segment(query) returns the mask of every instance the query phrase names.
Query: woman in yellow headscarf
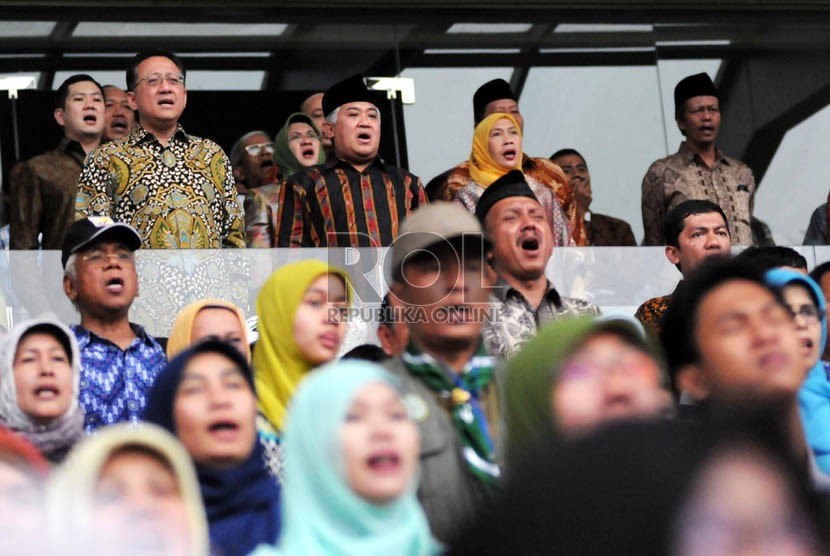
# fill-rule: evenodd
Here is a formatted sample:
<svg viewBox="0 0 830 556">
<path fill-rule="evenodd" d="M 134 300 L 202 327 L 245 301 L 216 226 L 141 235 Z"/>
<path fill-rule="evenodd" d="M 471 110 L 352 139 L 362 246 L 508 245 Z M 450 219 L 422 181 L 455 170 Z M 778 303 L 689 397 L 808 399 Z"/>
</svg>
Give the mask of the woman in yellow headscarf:
<svg viewBox="0 0 830 556">
<path fill-rule="evenodd" d="M 209 338 L 221 340 L 234 346 L 241 352 L 250 363 L 251 353 L 247 335 L 247 328 L 244 313 L 234 303 L 220 299 L 208 298 L 193 302 L 180 311 L 175 320 L 167 343 L 167 356 L 170 361 L 177 355 L 199 341 Z"/>
<path fill-rule="evenodd" d="M 484 190 L 499 178 L 513 170 L 523 171 L 523 138 L 521 127 L 511 115 L 504 113 L 494 113 L 483 119 L 475 128 L 469 162 L 469 180 L 454 180 L 450 175 L 448 186 L 448 194 L 451 200 L 460 204 L 473 214 L 475 207 Z M 560 246 L 574 245 L 567 219 L 557 198 L 553 187 L 534 178 L 530 174 L 525 174 L 525 179 L 545 211 L 546 216 L 553 232 L 554 245 Z"/>
<path fill-rule="evenodd" d="M 351 297 L 349 276 L 344 271 L 320 261 L 303 261 L 286 265 L 274 272 L 262 287 L 256 302 L 259 338 L 254 351 L 253 362 L 259 409 L 257 424 L 260 440 L 264 444 L 269 471 L 281 481 L 283 456 L 280 441 L 286 410 L 295 390 L 310 369 L 335 359 L 345 335 L 347 324 L 341 313 L 349 306 Z"/>
</svg>

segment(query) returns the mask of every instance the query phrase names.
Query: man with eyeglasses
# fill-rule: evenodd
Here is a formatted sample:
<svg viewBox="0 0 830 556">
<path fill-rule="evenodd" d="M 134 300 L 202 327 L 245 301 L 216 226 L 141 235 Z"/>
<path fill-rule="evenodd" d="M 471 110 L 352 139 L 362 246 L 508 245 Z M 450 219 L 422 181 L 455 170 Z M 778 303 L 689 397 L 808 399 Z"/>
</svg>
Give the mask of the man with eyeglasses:
<svg viewBox="0 0 830 556">
<path fill-rule="evenodd" d="M 428 203 L 419 177 L 403 169 L 386 164 L 379 156 L 381 112 L 375 103 L 377 98 L 366 86 L 361 75 L 353 75 L 329 88 L 322 97 L 327 126 L 333 138 L 335 156 L 322 165 L 307 167 L 295 174 L 284 184 L 284 198 L 276 224 L 278 247 L 372 247 L 389 246 L 395 240 L 402 220 L 420 206 Z"/>
<path fill-rule="evenodd" d="M 126 73 L 130 105 L 138 112 L 139 121 L 128 137 L 102 146 L 87 158 L 80 178 L 75 208 L 76 219 L 92 216 L 106 216 L 133 226 L 142 238 L 142 245 L 152 249 L 245 247 L 244 225 L 241 207 L 238 203 L 231 165 L 223 150 L 215 142 L 186 134 L 178 121 L 186 105 L 185 70 L 181 61 L 175 54 L 164 51 L 144 51 L 134 57 Z"/>
<path fill-rule="evenodd" d="M 100 427 L 123 421 L 138 421 L 145 405 L 148 392 L 166 362 L 163 347 L 140 326 L 129 322 L 128 312 L 138 293 L 138 279 L 133 252 L 143 244 L 140 235 L 127 224 L 113 222 L 109 217 L 91 217 L 75 221 L 68 230 L 62 245 L 63 283 L 65 293 L 80 314 L 80 324 L 72 327 L 79 344 L 82 364 L 79 401 L 85 415 L 85 431 L 90 432 Z"/>
<path fill-rule="evenodd" d="M 256 130 L 246 133 L 235 142 L 230 152 L 230 159 L 232 166 L 238 194 L 243 198 L 249 194 L 250 190 L 276 182 L 279 169 L 276 164 L 274 156 L 274 143 L 265 131 Z"/>
</svg>

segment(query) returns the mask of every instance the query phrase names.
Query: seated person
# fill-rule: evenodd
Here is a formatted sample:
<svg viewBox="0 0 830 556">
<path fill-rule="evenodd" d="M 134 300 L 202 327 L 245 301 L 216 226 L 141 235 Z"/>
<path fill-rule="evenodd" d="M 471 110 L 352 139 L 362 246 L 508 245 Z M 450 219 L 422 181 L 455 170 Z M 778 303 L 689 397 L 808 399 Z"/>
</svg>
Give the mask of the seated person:
<svg viewBox="0 0 830 556">
<path fill-rule="evenodd" d="M 431 556 L 441 551 L 440 545 L 432 538 L 426 518 L 415 495 L 418 472 L 419 433 L 405 406 L 397 383 L 379 366 L 365 361 L 349 361 L 328 365 L 310 374 L 297 391 L 287 419 L 285 435 L 289 478 L 285 485 L 284 504 L 284 530 L 276 548 L 261 546 L 253 556 L 303 556 L 313 554 L 358 554 L 366 556 L 404 555 Z"/>
<path fill-rule="evenodd" d="M 562 149 L 551 155 L 550 160 L 558 165 L 569 179 L 575 197 L 577 217 L 584 222 L 587 245 L 596 246 L 633 246 L 637 245 L 632 229 L 626 221 L 606 215 L 592 212 L 590 208 L 592 200 L 591 178 L 587 163 L 582 155 L 573 148 Z"/>
<path fill-rule="evenodd" d="M 2 341 L 2 352 L 4 356 L 0 365 L 0 425 L 8 428 L 33 443 L 49 461 L 56 463 L 61 462 L 75 444 L 83 438 L 83 412 L 78 403 L 81 368 L 78 344 L 72 332 L 55 318 L 43 317 L 18 324 Z"/>
<path fill-rule="evenodd" d="M 80 443 L 54 475 L 48 494 L 49 526 L 59 554 L 70 556 L 102 556 L 114 554 L 129 556 L 205 556 L 209 551 L 208 529 L 193 466 L 181 445 L 169 434 L 155 426 L 146 424 L 134 425 L 120 424 L 104 428 Z"/>
<path fill-rule="evenodd" d="M 640 418 L 653 418 L 671 413 L 672 406 L 667 377 L 660 367 L 661 354 L 656 343 L 648 340 L 639 322 L 629 317 L 583 317 L 562 320 L 548 325 L 507 364 L 505 384 L 505 423 L 507 430 L 507 468 L 515 467 L 537 450 L 557 437 L 571 438 L 584 435 L 611 421 Z"/>
<path fill-rule="evenodd" d="M 804 245 L 826 245 L 829 243 L 827 233 L 827 218 L 828 204 L 824 203 L 816 208 L 812 214 L 809 223 L 803 242 Z"/>
<path fill-rule="evenodd" d="M 729 254 L 731 246 L 728 225 L 725 215 L 718 205 L 706 200 L 688 200 L 678 205 L 667 213 L 663 225 L 665 248 L 665 255 L 669 262 L 675 265 L 683 277 L 671 294 L 647 300 L 637 309 L 635 316 L 655 337 L 660 335 L 662 319 L 673 297 L 682 286 L 686 277 L 690 275 L 705 259 L 711 256 Z"/>
<path fill-rule="evenodd" d="M 260 543 L 276 542 L 280 529 L 280 491 L 274 479 L 267 471 L 263 447 L 257 440 L 256 425 L 256 401 L 253 373 L 244 357 L 238 349 L 224 342 L 210 339 L 197 344 L 173 359 L 160 375 L 150 395 L 144 415 L 145 420 L 158 425 L 175 434 L 188 452 L 196 467 L 204 505 L 207 511 L 211 543 L 224 556 L 246 556 Z"/>
</svg>

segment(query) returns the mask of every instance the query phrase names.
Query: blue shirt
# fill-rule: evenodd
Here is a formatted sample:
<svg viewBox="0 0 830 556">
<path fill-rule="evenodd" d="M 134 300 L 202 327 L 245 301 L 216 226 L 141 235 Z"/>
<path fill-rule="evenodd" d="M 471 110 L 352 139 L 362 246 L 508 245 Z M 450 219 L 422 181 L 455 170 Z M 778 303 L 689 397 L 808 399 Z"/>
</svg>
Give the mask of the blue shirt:
<svg viewBox="0 0 830 556">
<path fill-rule="evenodd" d="M 85 414 L 84 427 L 88 434 L 100 427 L 124 421 L 138 422 L 146 404 L 149 392 L 157 376 L 167 363 L 165 352 L 158 342 L 137 325 L 129 324 L 137 336 L 125 351 L 112 342 L 93 333 L 78 325 L 71 327 L 77 338 L 81 354 L 80 405 Z"/>
</svg>

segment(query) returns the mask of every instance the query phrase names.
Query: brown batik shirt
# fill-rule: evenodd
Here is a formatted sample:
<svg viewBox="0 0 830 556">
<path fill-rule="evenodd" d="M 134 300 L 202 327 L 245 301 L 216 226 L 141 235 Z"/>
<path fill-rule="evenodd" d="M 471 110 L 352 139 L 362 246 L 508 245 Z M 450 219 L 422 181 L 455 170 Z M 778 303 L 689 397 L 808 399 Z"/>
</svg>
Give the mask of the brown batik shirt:
<svg viewBox="0 0 830 556">
<path fill-rule="evenodd" d="M 654 162 L 648 170 L 643 180 L 641 204 L 645 236 L 644 245 L 664 245 L 663 221 L 667 212 L 684 201 L 694 199 L 709 200 L 720 206 L 726 215 L 733 245 L 752 245 L 751 217 L 753 212 L 756 186 L 752 171 L 748 166 L 736 159 L 726 156 L 717 148 L 714 166 L 710 169 L 684 140 L 677 153 Z"/>
</svg>

